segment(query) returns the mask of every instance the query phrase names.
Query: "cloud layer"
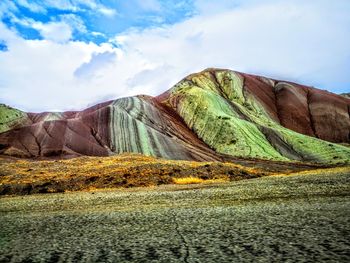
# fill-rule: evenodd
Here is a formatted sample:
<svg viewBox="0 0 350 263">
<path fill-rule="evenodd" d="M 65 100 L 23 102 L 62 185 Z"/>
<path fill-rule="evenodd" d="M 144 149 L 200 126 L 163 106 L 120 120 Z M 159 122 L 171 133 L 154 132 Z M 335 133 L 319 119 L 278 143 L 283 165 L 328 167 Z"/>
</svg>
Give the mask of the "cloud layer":
<svg viewBox="0 0 350 263">
<path fill-rule="evenodd" d="M 166 90 L 188 74 L 210 67 L 230 68 L 236 70 L 300 82 L 336 92 L 350 92 L 350 76 L 348 72 L 350 65 L 350 21 L 348 14 L 350 7 L 349 1 L 339 1 L 332 3 L 328 1 L 264 1 L 247 1 L 243 4 L 238 2 L 224 1 L 214 7 L 207 0 L 196 1 L 196 15 L 176 23 L 141 29 L 133 28 L 118 34 L 101 43 L 73 40 L 74 31 L 82 33 L 87 30 L 84 22 L 74 15 L 61 17 L 59 21 L 50 21 L 46 23 L 30 20 L 24 21 L 40 32 L 42 39 L 31 40 L 23 38 L 19 33 L 2 23 L 0 25 L 0 42 L 6 49 L 0 49 L 0 101 L 31 111 L 78 109 L 102 100 L 137 94 L 145 94 L 156 95 Z M 144 1 L 144 8 L 157 10 L 161 8 L 157 1 Z M 99 9 L 106 7 L 92 0 Z M 98 35 L 105 32 L 93 32 Z"/>
</svg>

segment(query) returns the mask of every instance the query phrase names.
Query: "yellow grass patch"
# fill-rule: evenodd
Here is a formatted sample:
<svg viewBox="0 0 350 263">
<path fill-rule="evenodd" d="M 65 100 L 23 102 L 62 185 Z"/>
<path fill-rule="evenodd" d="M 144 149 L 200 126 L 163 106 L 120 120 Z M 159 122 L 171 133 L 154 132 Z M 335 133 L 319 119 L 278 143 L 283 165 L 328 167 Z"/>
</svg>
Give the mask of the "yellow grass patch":
<svg viewBox="0 0 350 263">
<path fill-rule="evenodd" d="M 219 183 L 224 183 L 229 181 L 229 178 L 225 178 L 207 179 L 202 179 L 197 177 L 189 176 L 191 177 L 173 178 L 172 178 L 174 183 L 177 184 L 181 185 L 190 184 L 197 184 L 202 183 L 206 184 Z"/>
<path fill-rule="evenodd" d="M 173 178 L 174 183 L 177 184 L 195 184 L 202 183 L 206 180 L 200 179 L 202 178 L 192 177 L 185 177 L 181 178 Z"/>
<path fill-rule="evenodd" d="M 284 173 L 280 173 L 272 174 L 271 176 L 279 176 L 298 175 L 307 175 L 327 173 L 333 173 L 331 174 L 338 173 L 349 172 L 350 174 L 350 166 L 347 166 L 343 167 L 339 167 L 325 168 L 309 170 L 302 171 L 296 172 Z"/>
</svg>

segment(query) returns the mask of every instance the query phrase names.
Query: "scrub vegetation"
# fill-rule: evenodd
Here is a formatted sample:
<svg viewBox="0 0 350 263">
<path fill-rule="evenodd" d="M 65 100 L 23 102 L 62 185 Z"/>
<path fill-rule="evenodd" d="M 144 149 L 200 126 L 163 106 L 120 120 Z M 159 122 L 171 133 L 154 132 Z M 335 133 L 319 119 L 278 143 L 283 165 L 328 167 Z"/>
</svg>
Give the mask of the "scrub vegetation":
<svg viewBox="0 0 350 263">
<path fill-rule="evenodd" d="M 110 157 L 82 157 L 65 160 L 33 161 L 34 160 L 12 159 L 0 158 L 0 194 L 23 194 L 60 192 L 82 190 L 90 190 L 98 188 L 109 188 L 147 186 L 154 186 L 164 184 L 178 183 L 183 179 L 182 183 L 193 181 L 200 182 L 211 182 L 207 180 L 223 180 L 225 181 L 259 177 L 268 174 L 263 170 L 256 168 L 245 167 L 239 164 L 215 162 L 200 162 L 167 160 L 136 154 L 123 154 Z"/>
<path fill-rule="evenodd" d="M 167 160 L 139 154 L 133 154 L 129 153 L 107 157 L 80 157 L 63 160 L 37 160 L 0 157 L 0 195 L 8 195 L 63 192 L 112 188 L 146 187 L 169 184 L 218 183 L 222 182 L 253 178 L 277 174 L 289 174 L 294 172 L 328 168 L 325 166 L 286 162 L 274 162 L 270 161 L 237 159 L 235 163 L 231 162 L 201 162 L 174 160 Z M 340 166 L 332 169 L 349 169 L 346 167 Z"/>
</svg>

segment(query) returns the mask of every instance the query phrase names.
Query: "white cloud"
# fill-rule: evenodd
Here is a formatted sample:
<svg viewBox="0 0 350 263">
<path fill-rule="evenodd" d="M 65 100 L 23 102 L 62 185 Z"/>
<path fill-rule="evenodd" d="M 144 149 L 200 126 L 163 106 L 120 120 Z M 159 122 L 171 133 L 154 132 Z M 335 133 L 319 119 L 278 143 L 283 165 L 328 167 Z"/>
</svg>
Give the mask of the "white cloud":
<svg viewBox="0 0 350 263">
<path fill-rule="evenodd" d="M 208 15 L 209 14 L 213 14 L 227 10 L 232 8 L 238 6 L 238 3 L 242 5 L 245 2 L 249 2 L 249 0 L 246 0 L 241 3 L 238 2 L 240 2 L 241 1 L 223 0 L 219 1 L 205 0 L 195 0 L 194 3 L 195 8 L 199 13 L 203 15 L 204 14 Z"/>
<path fill-rule="evenodd" d="M 49 40 L 56 42 L 65 42 L 71 39 L 72 35 L 72 30 L 70 26 L 66 23 L 62 22 L 52 22 L 45 24 L 40 22 L 36 22 L 32 24 L 33 28 L 39 31 L 41 35 L 44 39 Z"/>
<path fill-rule="evenodd" d="M 68 9 L 67 7 L 69 6 L 65 3 L 66 1 L 59 0 L 61 1 L 63 5 L 60 6 L 56 4 L 57 8 L 59 8 L 65 10 L 78 10 L 83 8 L 87 8 L 92 11 L 96 12 L 96 11 L 106 16 L 112 16 L 116 15 L 116 10 L 114 9 L 109 8 L 106 6 L 94 0 L 70 0 L 70 5 Z M 50 0 L 48 6 L 55 4 L 52 0 Z"/>
<path fill-rule="evenodd" d="M 67 10 L 76 12 L 81 10 L 81 9 L 78 5 L 74 4 L 74 2 L 70 0 L 43 0 L 42 3 L 47 9 L 48 7 L 63 10 Z"/>
<path fill-rule="evenodd" d="M 0 1 L 0 18 L 1 18 L 6 14 L 14 12 L 18 10 L 15 4 L 12 2 L 8 0 L 2 0 L 4 1 Z"/>
<path fill-rule="evenodd" d="M 117 58 L 116 52 L 110 51 L 104 51 L 106 52 L 92 54 L 92 55 L 89 61 L 79 66 L 73 73 L 75 77 L 88 81 L 92 79 L 90 78 L 97 77 L 99 73 L 100 72 L 104 72 L 107 67 L 111 64 L 115 63 Z"/>
<path fill-rule="evenodd" d="M 26 0 L 16 0 L 17 3 L 22 6 L 28 9 L 33 12 L 46 12 L 46 9 L 42 6 L 32 1 L 30 2 Z"/>
<path fill-rule="evenodd" d="M 106 8 L 106 7 L 101 6 L 97 8 L 98 12 L 99 12 L 104 15 L 110 17 L 112 17 L 116 15 L 117 13 L 115 9 Z"/>
<path fill-rule="evenodd" d="M 57 20 L 52 20 L 51 22 L 45 23 L 28 18 L 22 18 L 20 19 L 12 13 L 11 18 L 11 22 L 19 24 L 23 26 L 37 30 L 44 39 L 49 40 L 56 42 L 65 42 L 71 39 L 74 31 L 82 33 L 87 33 L 87 29 L 83 21 L 79 16 L 72 14 L 65 14 L 58 16 Z"/>
<path fill-rule="evenodd" d="M 161 5 L 158 0 L 137 0 L 137 4 L 143 9 L 147 11 L 155 11 L 157 12 L 161 10 Z"/>
<path fill-rule="evenodd" d="M 144 94 L 149 95 L 151 94 L 156 95 L 160 94 L 156 93 L 161 91 L 163 87 L 169 87 L 169 79 L 171 79 L 171 75 L 174 68 L 169 65 L 166 64 L 162 65 L 149 65 L 145 67 L 145 69 L 140 71 L 130 78 L 126 80 L 126 85 L 128 88 L 128 94 L 132 95 L 139 94 Z M 158 91 L 157 89 L 158 86 Z"/>
<path fill-rule="evenodd" d="M 79 32 L 83 33 L 87 33 L 87 29 L 83 21 L 79 16 L 72 14 L 59 15 L 60 21 L 64 22 L 70 26 L 73 29 Z"/>
<path fill-rule="evenodd" d="M 119 50 L 114 48 L 109 44 L 95 45 L 97 44 L 72 41 L 58 43 L 48 40 L 24 40 L 6 28 L 0 22 L 0 35 L 4 37 L 9 48 L 8 52 L 0 52 L 0 97 L 0 101 L 28 111 L 35 111 L 59 109 L 76 109 L 83 108 L 93 101 L 97 101 L 101 98 L 105 98 L 106 94 L 117 97 L 127 93 L 127 88 L 123 83 L 130 75 L 134 68 L 139 69 L 142 64 L 123 62 L 117 63 L 117 58 L 122 57 Z M 80 78 L 73 74 L 84 65 L 89 65 L 90 69 L 82 72 L 90 76 L 90 79 L 85 77 Z M 114 54 L 115 59 L 107 59 L 107 64 L 95 59 L 96 55 L 105 53 L 110 55 Z"/>
<path fill-rule="evenodd" d="M 206 13 L 170 27 L 151 29 L 140 32 L 132 32 L 118 37 L 117 42 L 121 43 L 126 53 L 137 55 L 141 58 L 147 58 L 151 63 L 160 65 L 167 64 L 173 66 L 171 77 L 163 76 L 169 79 L 169 85 L 173 84 L 172 76 L 176 76 L 178 81 L 186 74 L 208 67 L 217 67 L 228 68 L 280 78 L 284 78 L 339 91 L 333 88 L 350 83 L 350 77 L 344 70 L 345 63 L 350 68 L 349 56 L 350 52 L 350 18 L 347 12 L 350 7 L 345 1 L 338 1 L 337 4 L 323 1 L 313 2 L 289 1 L 278 1 L 278 3 L 267 5 L 249 5 L 219 12 L 214 14 Z M 155 86 L 153 90 L 155 94 L 165 88 Z M 322 76 L 328 75 L 327 80 Z"/>
<path fill-rule="evenodd" d="M 33 12 L 42 13 L 46 13 L 48 8 L 53 8 L 61 10 L 77 12 L 78 11 L 84 11 L 88 10 L 89 11 L 98 12 L 106 16 L 114 16 L 117 10 L 109 8 L 98 1 L 92 0 L 34 0 L 30 1 L 26 0 L 14 0 L 17 4 L 28 9 Z"/>
<path fill-rule="evenodd" d="M 105 34 L 101 32 L 92 31 L 91 33 L 90 31 L 90 34 L 96 37 L 101 36 L 101 37 L 105 37 Z"/>
<path fill-rule="evenodd" d="M 26 110 L 40 110 L 82 108 L 93 102 L 107 99 L 107 95 L 113 98 L 142 93 L 156 95 L 164 91 L 188 74 L 209 67 L 222 67 L 284 79 L 296 80 L 302 83 L 314 85 L 340 92 L 348 91 L 350 80 L 348 72 L 350 65 L 350 18 L 347 13 L 350 7 L 347 1 L 338 1 L 334 4 L 323 1 L 278 1 L 277 4 L 259 5 L 250 4 L 232 9 L 223 9 L 214 13 L 203 13 L 180 23 L 166 27 L 149 29 L 142 31 L 130 30 L 124 34 L 116 36 L 113 41 L 118 43 L 119 49 L 108 43 L 99 45 L 74 41 L 59 41 L 53 38 L 54 27 L 41 29 L 47 40 L 24 40 L 0 24 L 0 34 L 8 47 L 8 52 L 0 52 L 0 100 Z M 69 36 L 69 29 L 65 33 L 57 39 L 67 40 Z"/>
</svg>

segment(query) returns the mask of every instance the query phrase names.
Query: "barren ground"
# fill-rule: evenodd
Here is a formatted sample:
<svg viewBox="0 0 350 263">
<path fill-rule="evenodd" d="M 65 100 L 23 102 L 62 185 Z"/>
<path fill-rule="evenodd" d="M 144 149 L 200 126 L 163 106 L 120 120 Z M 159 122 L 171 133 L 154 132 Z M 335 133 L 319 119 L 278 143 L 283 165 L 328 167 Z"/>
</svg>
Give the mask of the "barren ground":
<svg viewBox="0 0 350 263">
<path fill-rule="evenodd" d="M 27 196 L 5 197 L 0 198 L 0 262 L 206 262 L 349 262 L 350 241 L 350 173 L 348 168 L 336 168 L 282 176 L 269 176 L 220 184 L 178 185 L 166 185 L 155 187 L 48 194 L 40 194 Z"/>
</svg>

